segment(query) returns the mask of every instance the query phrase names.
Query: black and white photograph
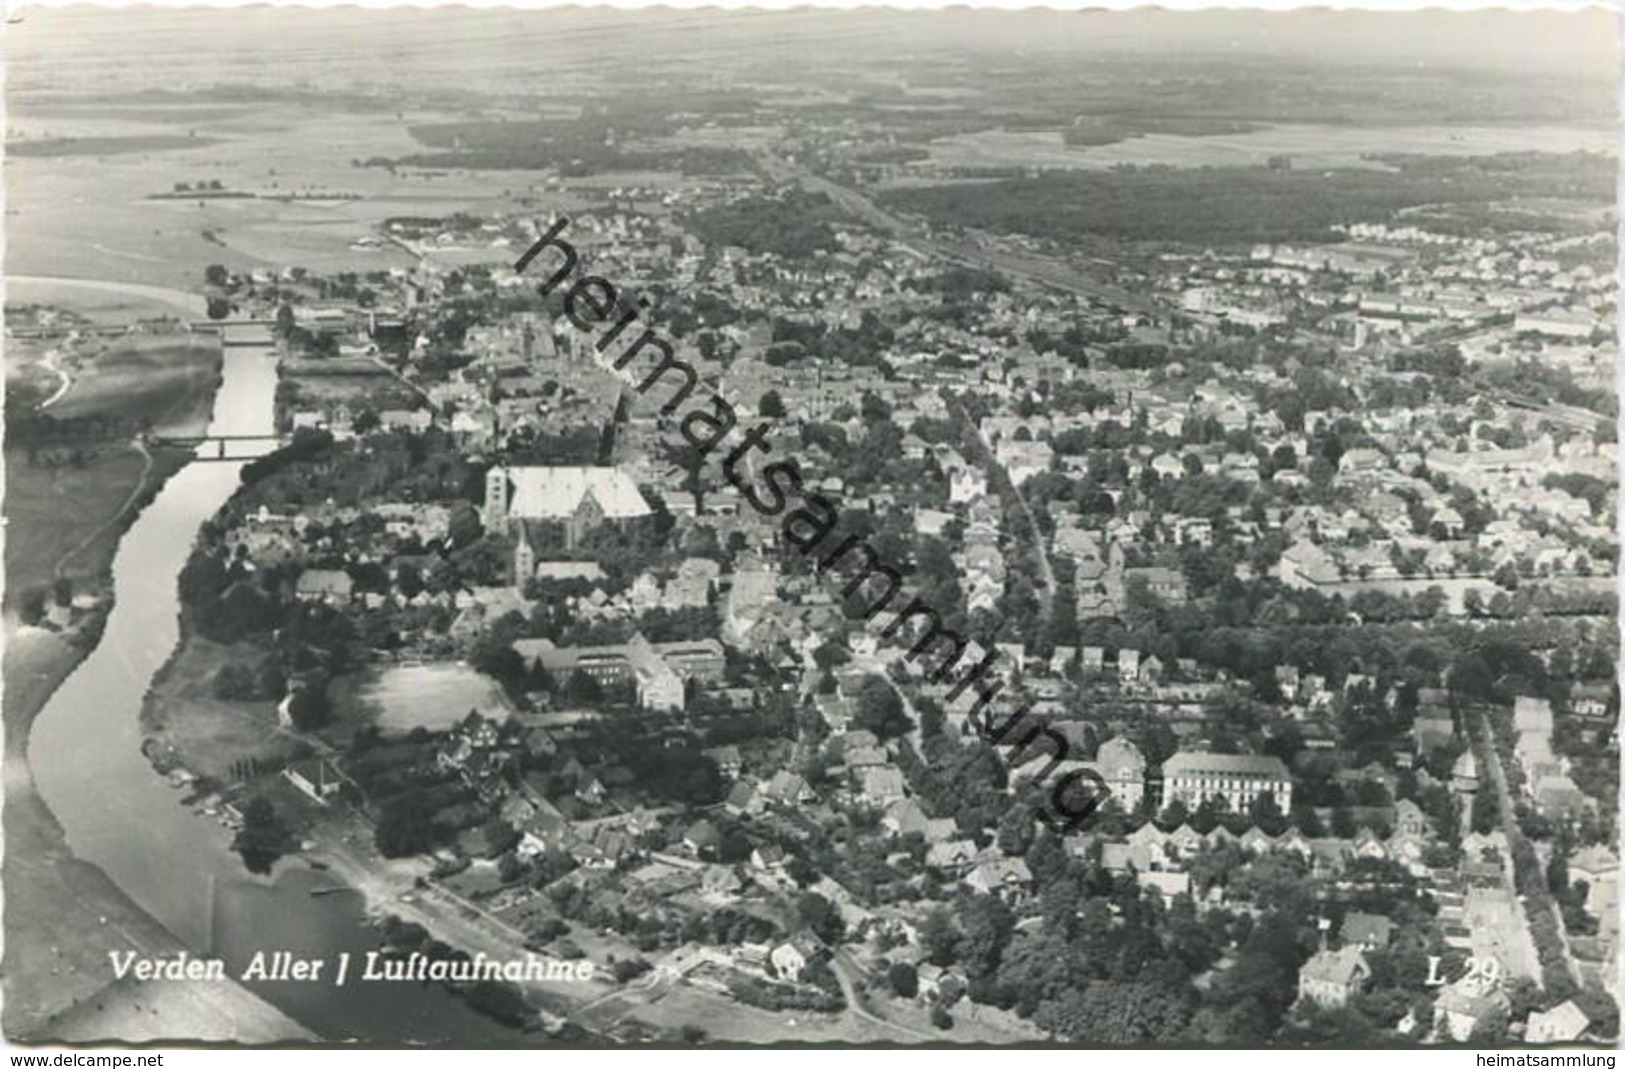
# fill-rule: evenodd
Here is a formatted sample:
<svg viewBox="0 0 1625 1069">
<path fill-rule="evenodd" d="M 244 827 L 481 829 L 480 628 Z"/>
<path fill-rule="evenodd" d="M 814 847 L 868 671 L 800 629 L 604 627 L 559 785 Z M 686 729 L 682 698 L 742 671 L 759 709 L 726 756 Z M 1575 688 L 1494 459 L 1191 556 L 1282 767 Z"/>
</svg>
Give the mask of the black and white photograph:
<svg viewBox="0 0 1625 1069">
<path fill-rule="evenodd" d="M 1018 1048 L 1202 1049 L 1455 1050 L 1451 1064 L 1611 1066 L 1619 1029 L 1618 239 L 1620 14 L 1605 6 L 1536 10 L 279 6 L 8 6 L 4 34 L 4 775 L 0 1031 L 11 1048 L 328 1048 Z"/>
</svg>

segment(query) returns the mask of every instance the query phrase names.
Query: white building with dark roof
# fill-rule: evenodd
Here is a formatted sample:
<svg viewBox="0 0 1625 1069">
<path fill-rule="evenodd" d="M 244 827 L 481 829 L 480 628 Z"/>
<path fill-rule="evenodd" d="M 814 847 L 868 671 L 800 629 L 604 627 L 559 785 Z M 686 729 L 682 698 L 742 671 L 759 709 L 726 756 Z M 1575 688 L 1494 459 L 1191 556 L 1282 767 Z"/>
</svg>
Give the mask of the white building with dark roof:
<svg viewBox="0 0 1625 1069">
<path fill-rule="evenodd" d="M 1335 951 L 1323 949 L 1309 959 L 1299 972 L 1299 995 L 1301 999 L 1329 1008 L 1343 1007 L 1353 995 L 1357 995 L 1372 973 L 1362 950 L 1355 945 Z"/>
<path fill-rule="evenodd" d="M 1146 768 L 1146 761 L 1138 747 L 1128 740 L 1120 737 L 1108 740 L 1100 746 L 1091 767 L 1102 777 L 1111 793 L 1126 812 L 1135 812 L 1143 797 Z"/>
<path fill-rule="evenodd" d="M 1283 813 L 1290 812 L 1292 781 L 1286 766 L 1278 757 L 1187 752 L 1180 752 L 1169 758 L 1162 766 L 1164 805 L 1177 800 L 1189 808 L 1194 808 L 1210 797 L 1223 797 L 1232 811 L 1244 812 L 1259 795 L 1273 794 L 1277 808 Z"/>
</svg>

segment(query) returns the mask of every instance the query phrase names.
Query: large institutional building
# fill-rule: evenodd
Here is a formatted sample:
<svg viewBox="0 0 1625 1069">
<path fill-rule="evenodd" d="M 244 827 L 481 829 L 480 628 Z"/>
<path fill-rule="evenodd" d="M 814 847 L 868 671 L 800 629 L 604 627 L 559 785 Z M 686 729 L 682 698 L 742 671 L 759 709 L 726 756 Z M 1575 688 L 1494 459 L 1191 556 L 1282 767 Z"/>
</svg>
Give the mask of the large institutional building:
<svg viewBox="0 0 1625 1069">
<path fill-rule="evenodd" d="M 517 640 L 512 646 L 528 666 L 540 664 L 561 686 L 578 670 L 606 687 L 630 683 L 635 685 L 639 705 L 648 709 L 681 711 L 685 706 L 684 684 L 690 677 L 702 683 L 718 684 L 724 679 L 725 657 L 721 643 L 709 638 L 675 642 L 651 643 L 639 632 L 626 644 L 560 648 L 547 638 Z"/>
<path fill-rule="evenodd" d="M 1178 801 L 1193 810 L 1209 797 L 1223 797 L 1232 811 L 1244 812 L 1260 794 L 1272 794 L 1278 809 L 1284 814 L 1290 811 L 1292 782 L 1286 765 L 1278 757 L 1190 752 L 1180 752 L 1163 763 L 1163 805 Z"/>
<path fill-rule="evenodd" d="M 584 534 L 605 521 L 624 521 L 649 515 L 653 512 L 631 477 L 619 468 L 608 466 L 497 466 L 487 472 L 482 521 L 487 532 L 506 532 L 515 535 L 515 580 L 521 583 L 532 575 L 535 565 L 534 549 L 525 524 L 532 521 L 549 521 L 563 524 L 567 546 L 575 546 Z"/>
</svg>

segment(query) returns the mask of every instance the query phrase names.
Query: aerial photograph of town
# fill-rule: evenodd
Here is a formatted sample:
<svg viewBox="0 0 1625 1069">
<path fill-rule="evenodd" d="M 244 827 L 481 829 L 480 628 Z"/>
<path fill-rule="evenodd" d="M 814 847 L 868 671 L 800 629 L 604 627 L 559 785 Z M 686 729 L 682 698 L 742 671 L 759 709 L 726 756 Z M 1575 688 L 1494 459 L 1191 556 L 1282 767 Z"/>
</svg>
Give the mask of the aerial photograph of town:
<svg viewBox="0 0 1625 1069">
<path fill-rule="evenodd" d="M 1616 239 L 1618 28 L 1612 12 L 1163 11 L 22 7 L 7 13 L 4 106 L 4 913 L 0 1027 L 8 1043 L 546 1046 L 1612 1047 L 1618 1039 L 1619 836 Z"/>
</svg>

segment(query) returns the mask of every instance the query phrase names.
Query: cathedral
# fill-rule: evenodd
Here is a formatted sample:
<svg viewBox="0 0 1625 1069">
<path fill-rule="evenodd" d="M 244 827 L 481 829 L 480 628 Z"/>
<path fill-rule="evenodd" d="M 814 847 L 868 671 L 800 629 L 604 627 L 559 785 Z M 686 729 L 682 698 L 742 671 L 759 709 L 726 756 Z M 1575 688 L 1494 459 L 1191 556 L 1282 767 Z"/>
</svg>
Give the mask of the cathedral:
<svg viewBox="0 0 1625 1069">
<path fill-rule="evenodd" d="M 527 521 L 549 521 L 563 524 L 567 547 L 577 546 L 583 535 L 605 522 L 621 522 L 649 515 L 653 512 L 630 476 L 619 468 L 608 466 L 534 466 L 512 467 L 496 466 L 487 473 L 482 519 L 487 532 L 505 532 L 515 536 L 515 582 L 522 583 L 534 573 L 535 553 L 526 529 Z"/>
</svg>

